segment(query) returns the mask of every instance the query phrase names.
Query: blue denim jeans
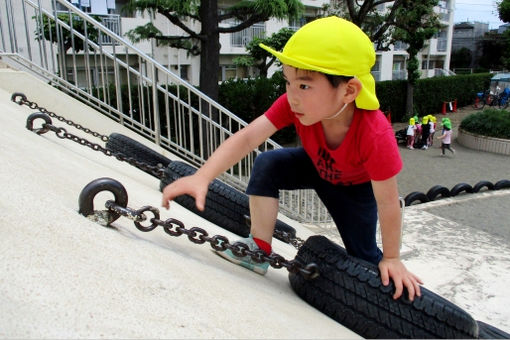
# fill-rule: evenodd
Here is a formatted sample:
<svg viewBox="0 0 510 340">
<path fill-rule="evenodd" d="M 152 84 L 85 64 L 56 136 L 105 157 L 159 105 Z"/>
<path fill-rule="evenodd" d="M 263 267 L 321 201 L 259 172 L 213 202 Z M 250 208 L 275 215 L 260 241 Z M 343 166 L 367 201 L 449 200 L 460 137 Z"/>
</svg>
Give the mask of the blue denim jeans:
<svg viewBox="0 0 510 340">
<path fill-rule="evenodd" d="M 377 247 L 376 240 L 377 206 L 370 181 L 356 185 L 335 185 L 321 178 L 311 160 L 306 153 L 303 148 L 285 148 L 265 152 L 257 156 L 252 170 L 252 174 L 246 191 L 247 195 L 253 195 L 279 198 L 279 190 L 314 189 L 328 210 L 336 225 L 348 254 L 378 264 L 382 257 L 382 251 Z"/>
</svg>

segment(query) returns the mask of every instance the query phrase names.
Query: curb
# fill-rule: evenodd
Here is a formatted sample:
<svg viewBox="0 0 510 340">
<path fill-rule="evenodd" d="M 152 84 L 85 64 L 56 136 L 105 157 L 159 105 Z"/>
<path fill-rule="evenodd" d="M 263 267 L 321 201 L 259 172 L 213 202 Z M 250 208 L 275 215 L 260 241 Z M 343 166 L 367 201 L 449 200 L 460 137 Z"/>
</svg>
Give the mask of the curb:
<svg viewBox="0 0 510 340">
<path fill-rule="evenodd" d="M 510 140 L 490 137 L 471 133 L 459 128 L 457 138 L 457 142 L 465 147 L 476 150 L 489 152 L 506 155 L 510 155 Z"/>
</svg>

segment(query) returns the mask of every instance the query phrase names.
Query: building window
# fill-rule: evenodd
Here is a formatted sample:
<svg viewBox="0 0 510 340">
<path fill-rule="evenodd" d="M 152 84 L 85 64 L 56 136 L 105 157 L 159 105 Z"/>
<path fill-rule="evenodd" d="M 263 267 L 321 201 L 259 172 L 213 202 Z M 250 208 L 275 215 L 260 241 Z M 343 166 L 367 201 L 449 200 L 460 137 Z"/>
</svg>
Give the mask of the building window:
<svg viewBox="0 0 510 340">
<path fill-rule="evenodd" d="M 404 43 L 401 41 L 397 41 L 393 44 L 394 48 L 394 51 L 405 51 L 409 46 L 408 44 Z"/>
<path fill-rule="evenodd" d="M 262 38 L 265 36 L 265 25 L 262 21 L 262 23 L 257 23 L 241 31 L 232 33 L 231 36 L 231 46 L 236 47 L 244 47 L 254 39 L 255 37 Z"/>
<path fill-rule="evenodd" d="M 292 30 L 297 31 L 298 29 L 306 24 L 306 19 L 303 17 L 302 17 L 298 19 L 291 19 L 293 20 L 289 21 L 288 28 Z"/>
<path fill-rule="evenodd" d="M 400 60 L 396 60 L 393 62 L 392 79 L 393 80 L 407 79 L 406 78 L 406 73 L 407 75 L 404 65 L 404 61 Z"/>
<path fill-rule="evenodd" d="M 189 65 L 180 65 L 180 78 L 187 81 L 189 80 L 188 71 L 189 73 Z"/>
<path fill-rule="evenodd" d="M 223 81 L 236 78 L 237 73 L 237 69 L 235 65 L 224 65 L 220 66 L 220 73 L 219 80 L 222 81 Z"/>
<path fill-rule="evenodd" d="M 434 69 L 435 67 L 435 61 L 433 60 L 428 60 L 426 59 L 422 61 L 422 69 L 426 70 L 427 69 Z"/>
</svg>

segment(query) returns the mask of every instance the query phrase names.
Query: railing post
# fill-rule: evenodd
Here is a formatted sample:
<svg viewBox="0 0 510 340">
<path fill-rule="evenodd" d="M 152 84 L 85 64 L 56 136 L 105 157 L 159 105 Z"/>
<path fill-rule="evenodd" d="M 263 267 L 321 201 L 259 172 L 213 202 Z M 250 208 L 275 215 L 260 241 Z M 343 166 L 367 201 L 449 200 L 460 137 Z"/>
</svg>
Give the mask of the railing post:
<svg viewBox="0 0 510 340">
<path fill-rule="evenodd" d="M 157 74 L 156 65 L 151 61 L 152 81 L 152 86 L 153 108 L 153 116 L 155 139 L 155 143 L 159 146 L 161 143 L 161 131 L 158 100 L 157 81 Z"/>
</svg>

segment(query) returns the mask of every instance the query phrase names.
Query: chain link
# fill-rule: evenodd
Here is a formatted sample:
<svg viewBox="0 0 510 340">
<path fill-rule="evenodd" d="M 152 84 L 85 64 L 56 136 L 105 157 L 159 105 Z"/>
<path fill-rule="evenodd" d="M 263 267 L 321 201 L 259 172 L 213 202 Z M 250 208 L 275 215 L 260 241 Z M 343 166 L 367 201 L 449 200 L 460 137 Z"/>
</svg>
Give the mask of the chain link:
<svg viewBox="0 0 510 340">
<path fill-rule="evenodd" d="M 102 140 L 104 142 L 108 142 L 109 137 L 96 132 L 84 127 L 83 126 L 63 117 L 58 115 L 55 113 L 50 111 L 43 107 L 41 107 L 36 103 L 28 100 L 24 94 L 20 93 L 12 93 L 11 100 L 16 103 L 20 105 L 25 105 L 31 109 L 37 110 L 71 126 L 75 128 Z"/>
<path fill-rule="evenodd" d="M 296 260 L 287 260 L 281 255 L 274 253 L 268 255 L 260 249 L 255 251 L 250 250 L 248 245 L 242 242 L 236 242 L 231 245 L 225 236 L 219 235 L 210 236 L 206 230 L 198 227 L 194 227 L 187 229 L 183 223 L 177 219 L 171 218 L 164 220 L 160 220 L 159 209 L 149 206 L 145 206 L 139 209 L 135 210 L 131 208 L 119 206 L 113 201 L 110 200 L 105 203 L 106 208 L 121 215 L 133 220 L 137 229 L 143 232 L 148 232 L 153 230 L 159 226 L 163 227 L 164 231 L 171 236 L 178 237 L 185 234 L 190 242 L 197 244 L 203 244 L 208 242 L 213 249 L 217 251 L 224 251 L 228 249 L 236 256 L 240 257 L 249 256 L 254 262 L 259 263 L 267 262 L 274 268 L 280 268 L 285 267 L 290 273 L 299 273 L 307 279 L 314 279 L 319 275 L 318 266 L 314 263 L 305 265 Z M 139 221 L 148 221 L 152 224 L 148 226 L 143 226 Z M 154 216 L 149 219 L 144 213 L 149 212 Z M 304 240 L 299 239 L 301 243 Z"/>
<path fill-rule="evenodd" d="M 281 230 L 275 229 L 274 234 L 278 236 L 281 240 L 292 245 L 295 249 L 299 250 L 301 247 L 305 242 L 306 241 L 296 236 L 292 238 L 291 234 Z"/>
</svg>

